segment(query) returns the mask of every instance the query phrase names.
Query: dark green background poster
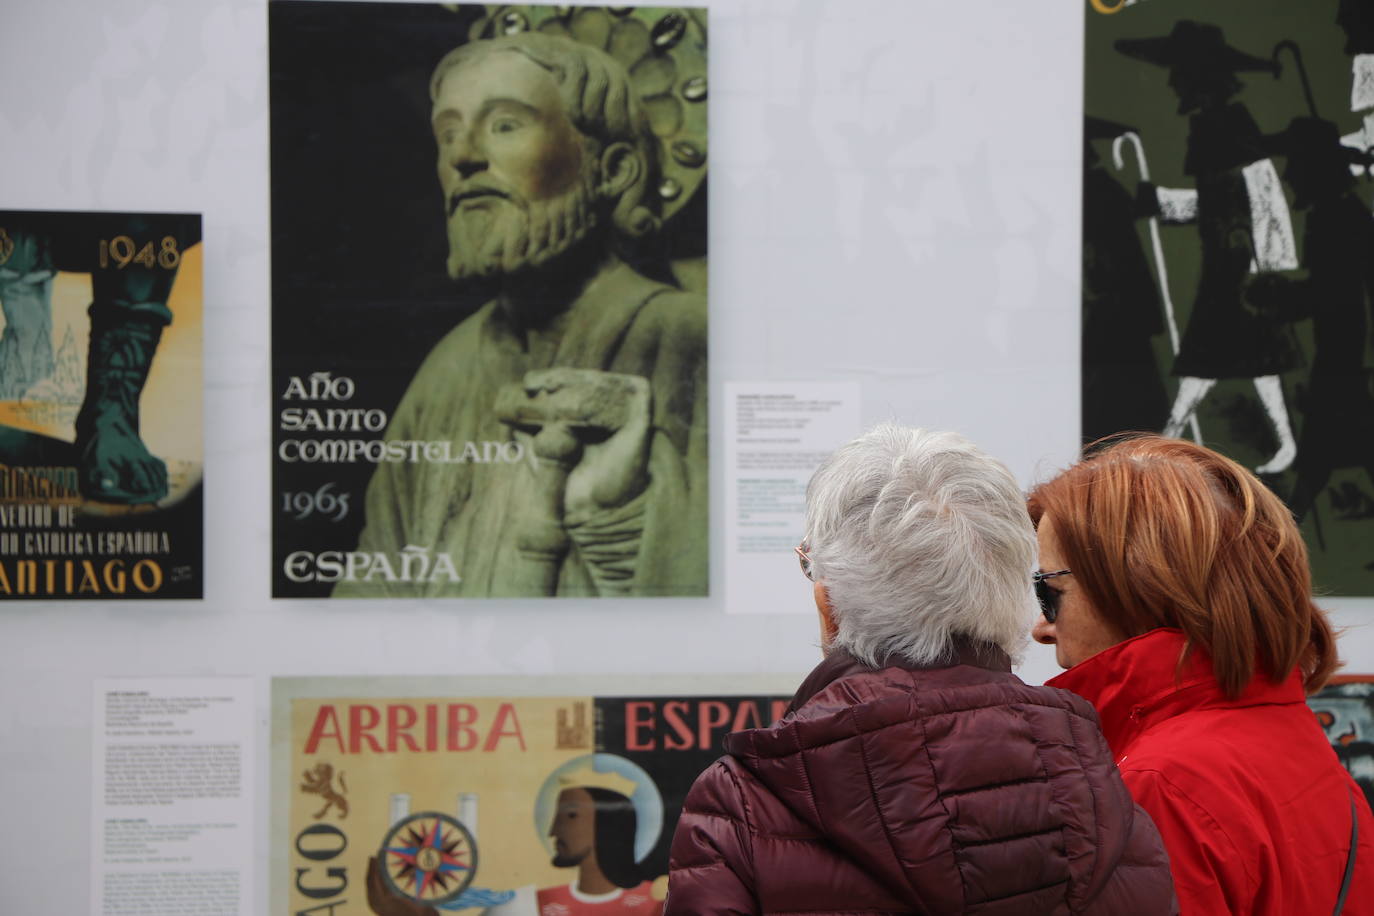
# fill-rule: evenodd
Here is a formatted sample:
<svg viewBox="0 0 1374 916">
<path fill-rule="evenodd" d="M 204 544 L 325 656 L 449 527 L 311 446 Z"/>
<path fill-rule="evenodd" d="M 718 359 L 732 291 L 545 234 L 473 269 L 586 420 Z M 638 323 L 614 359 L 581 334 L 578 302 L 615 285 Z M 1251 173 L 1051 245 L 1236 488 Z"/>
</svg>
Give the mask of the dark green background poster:
<svg viewBox="0 0 1374 916">
<path fill-rule="evenodd" d="M 1085 95 L 1082 432 L 1085 442 L 1122 430 L 1150 430 L 1199 440 L 1253 469 L 1294 508 L 1311 551 L 1315 583 L 1321 593 L 1374 595 L 1374 345 L 1370 310 L 1374 240 L 1366 120 L 1374 111 L 1374 7 L 1368 0 L 1085 0 Z"/>
<path fill-rule="evenodd" d="M 703 8 L 275 1 L 268 6 L 271 110 L 273 445 L 273 594 L 278 597 L 428 598 L 702 596 L 708 592 L 706 333 L 707 16 Z"/>
</svg>

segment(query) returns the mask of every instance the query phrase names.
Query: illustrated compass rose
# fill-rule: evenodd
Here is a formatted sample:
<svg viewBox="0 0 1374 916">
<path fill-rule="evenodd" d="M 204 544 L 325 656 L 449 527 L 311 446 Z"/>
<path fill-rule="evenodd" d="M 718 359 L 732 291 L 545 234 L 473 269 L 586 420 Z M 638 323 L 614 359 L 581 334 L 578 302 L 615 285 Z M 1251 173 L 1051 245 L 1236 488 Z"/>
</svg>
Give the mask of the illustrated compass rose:
<svg viewBox="0 0 1374 916">
<path fill-rule="evenodd" d="M 456 899 L 471 883 L 477 868 L 477 849 L 474 837 L 459 820 L 439 812 L 421 812 L 408 816 L 394 824 L 384 837 L 378 857 L 384 864 L 382 872 L 385 883 L 397 895 L 426 905 L 439 905 Z"/>
</svg>

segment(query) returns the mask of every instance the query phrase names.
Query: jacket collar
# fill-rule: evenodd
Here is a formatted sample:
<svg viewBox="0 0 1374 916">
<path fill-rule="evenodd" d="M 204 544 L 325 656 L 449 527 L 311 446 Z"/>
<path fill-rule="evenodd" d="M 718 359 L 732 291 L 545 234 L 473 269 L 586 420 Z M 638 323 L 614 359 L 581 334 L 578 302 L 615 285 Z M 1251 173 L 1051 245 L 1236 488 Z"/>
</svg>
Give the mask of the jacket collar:
<svg viewBox="0 0 1374 916">
<path fill-rule="evenodd" d="M 1216 679 L 1211 658 L 1202 648 L 1196 648 L 1180 672 L 1178 665 L 1186 644 L 1184 633 L 1174 628 L 1159 628 L 1113 646 L 1046 682 L 1048 686 L 1069 690 L 1087 699 L 1097 710 L 1104 736 L 1118 760 L 1125 755 L 1134 739 L 1156 724 L 1186 711 L 1306 702 L 1298 671 L 1277 683 L 1258 671 L 1238 698 L 1228 699 Z"/>
<path fill-rule="evenodd" d="M 869 666 L 842 649 L 832 649 L 822 661 L 802 682 L 786 711 L 787 716 L 793 713 L 835 681 L 857 674 L 887 668 L 899 668 L 905 670 L 922 670 L 967 665 L 998 671 L 1011 672 L 1010 657 L 1000 648 L 987 644 L 976 644 L 962 637 L 954 637 L 949 657 L 939 662 L 925 665 L 916 665 L 891 655 L 882 658 L 876 667 Z"/>
</svg>

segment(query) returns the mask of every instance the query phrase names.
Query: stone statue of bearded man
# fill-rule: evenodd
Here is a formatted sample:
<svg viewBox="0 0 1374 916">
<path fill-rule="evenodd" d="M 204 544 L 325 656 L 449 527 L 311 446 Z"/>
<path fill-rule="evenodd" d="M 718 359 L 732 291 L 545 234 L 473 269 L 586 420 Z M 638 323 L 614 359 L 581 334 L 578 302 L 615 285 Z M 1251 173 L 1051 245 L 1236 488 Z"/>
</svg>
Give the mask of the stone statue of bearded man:
<svg viewBox="0 0 1374 916">
<path fill-rule="evenodd" d="M 420 581 L 370 572 L 363 580 L 340 583 L 336 596 L 703 595 L 707 591 L 706 312 L 703 297 L 643 276 L 621 257 L 628 243 L 657 230 L 655 145 L 625 68 L 603 52 L 557 35 L 526 33 L 467 43 L 440 60 L 431 81 L 432 118 L 449 243 L 448 271 L 456 282 L 489 285 L 493 298 L 442 338 L 415 375 L 386 432 L 390 442 L 445 443 L 445 448 L 406 446 L 403 461 L 381 462 L 367 490 L 365 527 L 357 551 L 388 554 L 392 570 L 401 570 L 405 554 L 430 553 L 426 568 L 457 571 Z"/>
</svg>

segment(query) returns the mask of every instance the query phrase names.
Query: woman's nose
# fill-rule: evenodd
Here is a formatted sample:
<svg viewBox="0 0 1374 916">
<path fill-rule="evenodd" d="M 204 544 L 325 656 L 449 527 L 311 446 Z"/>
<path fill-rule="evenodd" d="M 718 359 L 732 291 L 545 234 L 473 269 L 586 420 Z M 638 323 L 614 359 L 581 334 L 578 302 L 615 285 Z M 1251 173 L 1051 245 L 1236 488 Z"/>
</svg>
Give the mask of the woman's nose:
<svg viewBox="0 0 1374 916">
<path fill-rule="evenodd" d="M 1057 642 L 1055 628 L 1055 624 L 1049 623 L 1042 614 L 1038 618 L 1032 629 L 1032 638 L 1037 642 L 1044 645 L 1053 645 Z"/>
</svg>

